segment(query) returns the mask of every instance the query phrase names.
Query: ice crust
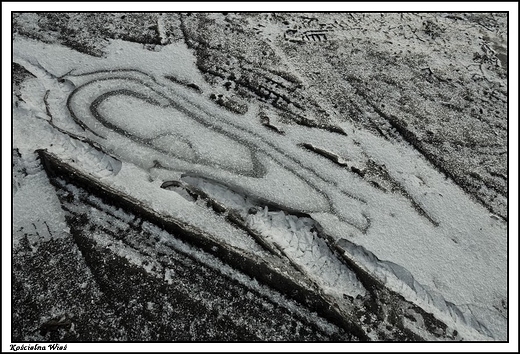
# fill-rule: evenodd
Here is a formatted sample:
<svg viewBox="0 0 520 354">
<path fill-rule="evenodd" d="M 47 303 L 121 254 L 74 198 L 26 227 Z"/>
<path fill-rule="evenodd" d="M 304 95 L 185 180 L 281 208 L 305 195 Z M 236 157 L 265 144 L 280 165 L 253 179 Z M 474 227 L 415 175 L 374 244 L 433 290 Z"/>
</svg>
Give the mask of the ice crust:
<svg viewBox="0 0 520 354">
<path fill-rule="evenodd" d="M 280 250 L 284 256 L 314 282 L 318 284 L 324 292 L 333 296 L 339 301 L 346 295 L 351 297 L 364 296 L 366 292 L 363 286 L 356 277 L 355 273 L 336 257 L 324 240 L 319 237 L 317 231 L 318 226 L 315 221 L 308 217 L 292 215 L 280 210 L 269 210 L 269 206 L 263 205 L 262 201 L 256 200 L 232 191 L 224 186 L 201 178 L 186 176 L 181 179 L 206 193 L 211 197 L 239 213 L 250 228 L 258 232 L 274 247 Z"/>
<path fill-rule="evenodd" d="M 187 222 L 221 238 L 232 246 L 259 254 L 263 252 L 247 234 L 223 222 L 222 218 L 178 195 L 158 188 L 164 180 L 179 180 L 183 173 L 221 183 L 227 188 L 211 187 L 217 199 L 229 197 L 226 188 L 260 201 L 268 201 L 289 211 L 308 213 L 313 218 L 296 218 L 280 211 L 264 210 L 247 218 L 248 223 L 281 248 L 287 256 L 324 289 L 353 296 L 365 294 L 353 274 L 331 254 L 327 245 L 311 231 L 312 223 L 317 221 L 325 232 L 347 247 L 350 254 L 383 283 L 457 328 L 467 326 L 470 330 L 464 331 L 467 340 L 486 338 L 506 339 L 504 317 L 494 306 L 507 296 L 507 224 L 480 206 L 407 144 L 394 144 L 345 123 L 340 126 L 348 135 L 343 135 L 305 127 L 279 124 L 287 134 L 282 137 L 262 126 L 257 118 L 258 108 L 253 105 L 243 117 L 225 111 L 198 94 L 164 77 L 175 76 L 205 88 L 205 83 L 196 69 L 195 59 L 185 46 L 178 44 L 164 46 L 160 52 L 147 51 L 137 44 L 117 40 L 111 41 L 105 58 L 93 58 L 56 45 L 50 45 L 14 36 L 13 49 L 14 61 L 25 67 L 38 78 L 27 80 L 22 89 L 22 101 L 14 110 L 13 131 L 15 147 L 23 151 L 22 156 L 30 156 L 35 149 L 44 148 L 62 156 L 112 187 L 135 196 L 158 211 Z M 54 236 L 64 225 L 57 202 L 42 172 L 37 172 L 14 196 L 14 229 L 45 219 Z M 419 213 L 406 197 L 377 189 L 347 169 L 301 147 L 301 143 L 310 143 L 338 155 L 351 165 L 366 166 L 370 160 L 385 166 L 389 174 L 429 216 L 429 220 Z M 46 92 L 52 120 L 62 131 L 52 128 L 44 99 Z M 230 200 L 231 206 L 244 207 L 244 203 Z M 359 256 L 361 248 L 373 256 Z M 43 200 L 50 208 L 40 208 Z"/>
<path fill-rule="evenodd" d="M 270 211 L 265 206 L 264 211 L 248 217 L 248 224 L 263 235 L 271 242 L 277 245 L 290 260 L 301 267 L 326 293 L 331 294 L 340 299 L 345 295 L 352 297 L 364 296 L 366 291 L 353 272 L 332 253 L 323 239 L 319 238 L 316 231 L 311 231 L 315 222 L 309 218 L 299 218 L 293 215 L 288 215 L 282 211 Z"/>
</svg>

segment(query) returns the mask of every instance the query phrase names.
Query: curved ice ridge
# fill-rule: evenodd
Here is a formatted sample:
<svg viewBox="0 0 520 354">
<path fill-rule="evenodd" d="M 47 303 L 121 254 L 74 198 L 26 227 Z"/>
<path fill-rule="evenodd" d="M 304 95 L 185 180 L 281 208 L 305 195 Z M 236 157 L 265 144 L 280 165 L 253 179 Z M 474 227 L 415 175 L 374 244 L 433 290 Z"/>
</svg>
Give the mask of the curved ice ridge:
<svg viewBox="0 0 520 354">
<path fill-rule="evenodd" d="M 369 224 L 364 200 L 353 193 L 340 187 L 317 169 L 304 166 L 294 152 L 298 147 L 292 147 L 293 151 L 286 151 L 288 146 L 279 146 L 270 139 L 263 138 L 265 132 L 247 124 L 238 124 L 230 116 L 217 112 L 209 112 L 198 104 L 158 83 L 148 75 L 135 70 L 111 70 L 66 77 L 78 86 L 68 98 L 67 105 L 74 120 L 104 145 L 121 154 L 120 145 L 129 145 L 128 154 L 125 158 L 143 167 L 150 168 L 151 161 L 145 161 L 139 156 L 138 149 L 147 149 L 156 156 L 155 167 L 197 174 L 232 185 L 235 189 L 244 190 L 247 194 L 262 197 L 293 209 L 309 212 L 332 212 L 342 220 L 352 225 L 361 231 L 365 231 Z M 150 112 L 147 123 L 143 126 L 143 112 Z M 227 151 L 216 151 L 215 146 L 225 147 Z M 283 180 L 289 180 L 287 189 Z"/>
<path fill-rule="evenodd" d="M 489 330 L 486 326 L 479 322 L 472 313 L 464 312 L 455 304 L 445 300 L 443 296 L 437 292 L 427 288 L 416 281 L 410 271 L 395 263 L 378 259 L 374 254 L 363 247 L 344 239 L 339 239 L 336 244 L 345 252 L 345 256 L 354 261 L 367 272 L 390 289 L 404 296 L 406 300 L 411 301 L 426 310 L 432 312 L 438 318 L 446 323 L 446 315 L 449 315 L 455 323 L 460 322 L 475 329 L 482 334 L 489 337 L 494 338 L 493 334 Z"/>
</svg>

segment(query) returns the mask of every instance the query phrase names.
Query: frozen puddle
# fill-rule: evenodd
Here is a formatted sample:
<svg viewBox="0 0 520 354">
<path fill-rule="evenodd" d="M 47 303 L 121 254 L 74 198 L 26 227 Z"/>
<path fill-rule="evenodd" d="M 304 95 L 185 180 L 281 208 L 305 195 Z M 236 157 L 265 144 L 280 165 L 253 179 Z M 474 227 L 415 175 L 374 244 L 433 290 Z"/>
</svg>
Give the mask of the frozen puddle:
<svg viewBox="0 0 520 354">
<path fill-rule="evenodd" d="M 339 303 L 344 296 L 355 298 L 365 296 L 366 292 L 356 275 L 340 258 L 349 257 L 380 282 L 432 314 L 460 333 L 464 340 L 506 339 L 507 321 L 500 306 L 507 297 L 507 223 L 492 215 L 441 174 L 407 144 L 395 144 L 342 122 L 343 134 L 305 127 L 276 123 L 276 116 L 271 121 L 284 135 L 263 126 L 257 106 L 251 106 L 245 115 L 235 115 L 219 108 L 196 92 L 165 78 L 175 76 L 205 87 L 190 52 L 181 45 L 166 46 L 159 52 L 148 52 L 139 45 L 120 41 L 111 41 L 106 58 L 94 58 L 60 47 L 14 38 L 14 60 L 37 77 L 28 81 L 22 93 L 34 102 L 15 109 L 14 138 L 28 150 L 47 149 L 85 170 L 108 186 L 121 190 L 153 208 L 214 235 L 233 247 L 259 255 L 266 251 L 257 242 L 263 242 Z M 159 188 L 167 181 L 180 181 L 205 192 L 229 211 L 237 213 L 247 228 L 261 237 L 261 241 L 225 222 L 224 217 L 201 205 L 181 188 L 175 194 Z M 381 169 L 379 180 L 368 181 L 373 165 Z M 398 188 L 401 192 L 395 193 L 384 184 Z M 329 238 L 320 238 L 317 228 Z M 44 104 L 43 97 L 53 98 Z"/>
</svg>

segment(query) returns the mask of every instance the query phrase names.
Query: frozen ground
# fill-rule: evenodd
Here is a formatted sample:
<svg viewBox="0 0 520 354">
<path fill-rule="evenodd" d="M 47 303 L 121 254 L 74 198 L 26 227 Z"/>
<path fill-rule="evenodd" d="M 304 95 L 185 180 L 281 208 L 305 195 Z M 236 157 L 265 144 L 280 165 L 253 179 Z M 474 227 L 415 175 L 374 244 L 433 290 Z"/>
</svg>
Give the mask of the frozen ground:
<svg viewBox="0 0 520 354">
<path fill-rule="evenodd" d="M 394 340 L 507 340 L 507 18 L 504 13 L 410 14 L 249 14 L 44 14 L 14 14 L 13 59 L 13 228 L 14 300 L 13 341 L 63 340 L 295 341 Z M 74 289 L 69 294 L 60 289 L 64 286 Z"/>
</svg>

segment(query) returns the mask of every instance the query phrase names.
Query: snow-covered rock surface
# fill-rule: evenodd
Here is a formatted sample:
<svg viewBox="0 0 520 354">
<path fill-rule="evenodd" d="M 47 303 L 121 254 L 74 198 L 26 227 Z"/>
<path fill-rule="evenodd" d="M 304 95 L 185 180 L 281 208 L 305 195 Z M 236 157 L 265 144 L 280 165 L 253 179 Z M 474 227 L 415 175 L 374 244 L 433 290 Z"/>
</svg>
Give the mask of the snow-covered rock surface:
<svg viewBox="0 0 520 354">
<path fill-rule="evenodd" d="M 88 14 L 22 14 L 14 16 L 13 57 L 13 257 L 15 282 L 13 336 L 18 341 L 59 340 L 175 340 L 186 341 L 227 340 L 336 340 L 427 340 L 502 341 L 508 338 L 507 180 L 507 17 L 503 14 L 360 14 L 219 14 L 103 14 L 92 20 Z M 72 253 L 70 273 L 87 293 L 73 299 L 59 293 L 62 305 L 38 298 L 37 262 L 54 262 L 41 255 L 62 252 Z M 49 321 L 66 314 L 66 318 L 47 331 Z M 89 309 L 75 302 L 92 301 L 99 309 Z M 29 310 L 33 319 L 31 326 L 22 320 Z M 125 322 L 137 315 L 138 329 Z M 115 280 L 116 269 L 130 278 Z M 55 267 L 66 267 L 57 255 Z M 106 326 L 89 332 L 89 316 L 92 326 Z M 163 316 L 179 316 L 174 324 Z"/>
</svg>

